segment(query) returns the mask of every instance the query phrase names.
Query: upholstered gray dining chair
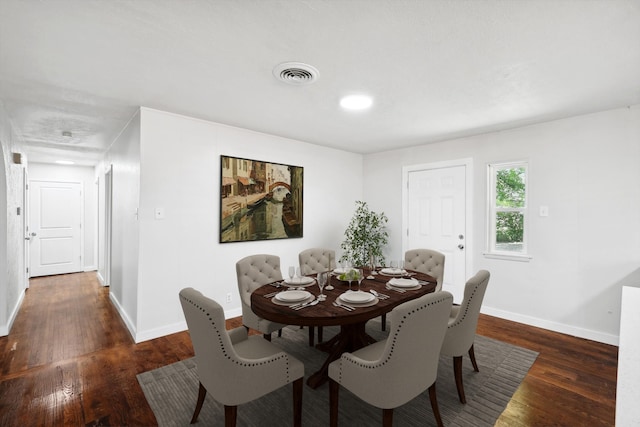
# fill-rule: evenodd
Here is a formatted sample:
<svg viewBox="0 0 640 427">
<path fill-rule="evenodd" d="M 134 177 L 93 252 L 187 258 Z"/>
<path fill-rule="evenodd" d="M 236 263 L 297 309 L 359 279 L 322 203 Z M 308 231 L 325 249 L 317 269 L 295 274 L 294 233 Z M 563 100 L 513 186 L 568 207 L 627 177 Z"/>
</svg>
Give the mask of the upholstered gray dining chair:
<svg viewBox="0 0 640 427">
<path fill-rule="evenodd" d="M 302 362 L 286 353 L 273 344 L 257 336 L 249 337 L 245 328 L 240 327 L 227 332 L 223 309 L 218 303 L 192 288 L 185 288 L 178 293 L 195 353 L 197 373 L 199 380 L 199 393 L 191 424 L 196 422 L 208 391 L 217 402 L 225 406 L 225 426 L 236 426 L 237 406 L 263 396 L 288 384 L 293 382 L 294 426 L 301 426 L 304 366 Z"/>
<path fill-rule="evenodd" d="M 438 407 L 435 387 L 441 346 L 445 335 L 453 298 L 450 293 L 444 291 L 428 294 L 395 307 L 390 313 L 391 328 L 388 338 L 365 347 L 352 353 L 343 353 L 341 358 L 329 364 L 330 390 L 330 426 L 338 426 L 338 405 L 340 385 L 371 405 L 383 409 L 383 426 L 392 426 L 393 409 L 407 403 L 428 389 L 432 408 L 438 426 L 443 426 Z"/>
<path fill-rule="evenodd" d="M 336 266 L 335 261 L 335 251 L 330 249 L 322 248 L 311 248 L 301 251 L 299 254 L 299 264 L 302 275 L 310 275 L 333 270 Z M 314 331 L 313 327 L 309 327 L 309 345 L 314 346 Z M 323 330 L 321 326 L 318 329 L 318 341 L 321 342 L 323 338 Z"/>
<path fill-rule="evenodd" d="M 413 249 L 405 252 L 405 268 L 421 272 L 430 275 L 436 279 L 437 283 L 435 291 L 439 291 L 442 289 L 445 261 L 445 256 L 443 253 L 429 249 Z"/>
<path fill-rule="evenodd" d="M 335 261 L 335 251 L 330 249 L 320 248 L 311 248 L 301 251 L 299 254 L 299 265 L 301 270 L 301 274 L 306 275 L 314 274 L 335 269 L 336 266 Z"/>
<path fill-rule="evenodd" d="M 442 286 L 444 271 L 445 255 L 437 251 L 429 249 L 413 249 L 405 252 L 404 268 L 421 272 L 429 275 L 435 278 L 437 283 L 436 285 L 435 292 L 441 291 Z M 386 315 L 382 315 L 381 320 L 381 326 L 382 330 L 386 330 Z"/>
<path fill-rule="evenodd" d="M 465 284 L 464 296 L 461 305 L 452 307 L 446 335 L 442 347 L 442 354 L 448 356 L 453 356 L 454 368 L 454 375 L 460 402 L 466 403 L 462 377 L 462 356 L 466 353 L 468 353 L 475 371 L 479 371 L 474 352 L 474 343 L 479 315 L 483 299 L 490 277 L 490 273 L 485 270 L 480 270 L 471 278 Z"/>
<path fill-rule="evenodd" d="M 263 333 L 265 339 L 271 340 L 271 334 L 277 330 L 281 335 L 281 330 L 285 325 L 270 321 L 257 316 L 251 309 L 251 304 L 250 300 L 252 292 L 260 286 L 277 281 L 282 281 L 282 276 L 280 268 L 280 259 L 278 256 L 266 254 L 258 254 L 245 257 L 236 263 L 237 282 L 239 291 L 242 311 L 242 320 L 245 327 L 253 329 Z"/>
</svg>

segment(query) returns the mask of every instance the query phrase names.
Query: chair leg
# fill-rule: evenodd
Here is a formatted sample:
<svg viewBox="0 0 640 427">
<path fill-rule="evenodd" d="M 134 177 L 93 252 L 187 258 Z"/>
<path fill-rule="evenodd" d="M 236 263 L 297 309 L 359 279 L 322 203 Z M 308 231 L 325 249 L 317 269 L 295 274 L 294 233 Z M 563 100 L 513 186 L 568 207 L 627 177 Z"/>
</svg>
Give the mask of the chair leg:
<svg viewBox="0 0 640 427">
<path fill-rule="evenodd" d="M 229 406 L 225 405 L 224 407 L 225 411 L 225 427 L 234 427 L 236 426 L 237 414 L 237 406 Z"/>
<path fill-rule="evenodd" d="M 433 413 L 438 427 L 442 427 L 443 425 L 437 401 L 436 390 L 436 386 L 435 381 L 429 388 L 429 395 L 431 403 Z"/>
<path fill-rule="evenodd" d="M 383 421 L 382 423 L 383 427 L 392 427 L 393 425 L 393 408 L 389 408 L 391 409 L 383 409 Z"/>
<path fill-rule="evenodd" d="M 263 334 L 263 338 L 268 341 L 271 341 L 271 334 Z"/>
<path fill-rule="evenodd" d="M 384 331 L 386 330 L 386 314 L 382 314 L 381 317 L 381 330 Z"/>
<path fill-rule="evenodd" d="M 199 383 L 199 389 L 196 407 L 195 409 L 190 423 L 193 424 L 196 422 L 199 415 L 199 413 L 203 405 L 207 392 L 206 388 L 204 387 L 202 383 Z"/>
<path fill-rule="evenodd" d="M 462 356 L 455 356 L 453 359 L 455 380 L 459 397 L 460 403 L 466 404 L 466 400 L 464 392 L 462 376 Z"/>
<path fill-rule="evenodd" d="M 475 372 L 479 372 L 479 370 L 478 366 L 476 362 L 473 343 L 468 352 L 470 358 Z"/>
<path fill-rule="evenodd" d="M 330 399 L 330 427 L 338 427 L 338 412 L 339 390 L 339 384 L 331 378 L 329 379 Z"/>
<path fill-rule="evenodd" d="M 282 329 L 279 329 L 278 332 L 278 336 L 279 338 L 282 337 Z"/>
<path fill-rule="evenodd" d="M 303 384 L 303 376 L 293 382 L 293 412 L 294 416 L 293 423 L 294 427 L 301 427 L 302 413 L 302 406 Z"/>
</svg>

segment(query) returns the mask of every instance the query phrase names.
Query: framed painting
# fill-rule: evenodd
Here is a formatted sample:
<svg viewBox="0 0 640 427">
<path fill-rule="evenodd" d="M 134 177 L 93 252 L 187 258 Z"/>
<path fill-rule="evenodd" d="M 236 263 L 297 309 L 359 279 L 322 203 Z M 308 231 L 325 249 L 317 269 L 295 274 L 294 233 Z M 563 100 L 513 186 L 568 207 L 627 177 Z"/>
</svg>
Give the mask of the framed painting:
<svg viewBox="0 0 640 427">
<path fill-rule="evenodd" d="M 234 157 L 221 155 L 220 243 L 252 241 L 303 237 L 303 167 Z"/>
</svg>

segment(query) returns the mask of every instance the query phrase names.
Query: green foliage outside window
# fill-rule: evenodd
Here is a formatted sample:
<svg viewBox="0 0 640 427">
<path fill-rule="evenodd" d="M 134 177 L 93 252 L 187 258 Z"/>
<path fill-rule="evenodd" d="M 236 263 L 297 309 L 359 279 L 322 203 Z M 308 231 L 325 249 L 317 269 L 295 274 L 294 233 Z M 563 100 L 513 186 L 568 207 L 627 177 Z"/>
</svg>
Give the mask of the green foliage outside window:
<svg viewBox="0 0 640 427">
<path fill-rule="evenodd" d="M 526 186 L 526 169 L 522 167 L 516 168 L 501 169 L 496 171 L 496 208 L 525 208 Z M 497 212 L 496 219 L 496 243 L 519 243 L 523 242 L 524 235 L 524 215 L 520 212 L 507 211 Z"/>
</svg>

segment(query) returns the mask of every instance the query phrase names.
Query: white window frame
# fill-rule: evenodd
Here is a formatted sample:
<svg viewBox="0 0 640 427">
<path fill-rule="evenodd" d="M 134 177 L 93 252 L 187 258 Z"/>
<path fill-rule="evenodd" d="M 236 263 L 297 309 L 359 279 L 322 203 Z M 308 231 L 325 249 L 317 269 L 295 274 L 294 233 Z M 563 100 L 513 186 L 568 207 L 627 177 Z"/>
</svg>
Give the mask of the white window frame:
<svg viewBox="0 0 640 427">
<path fill-rule="evenodd" d="M 527 262 L 532 258 L 528 252 L 528 246 L 529 202 L 528 198 L 529 188 L 529 162 L 526 160 L 513 161 L 488 164 L 487 173 L 487 249 L 483 256 L 488 258 L 521 261 Z M 523 208 L 508 208 L 498 207 L 495 205 L 496 197 L 496 178 L 498 170 L 509 169 L 514 168 L 525 168 L 525 202 Z M 521 252 L 515 252 L 496 249 L 496 217 L 499 212 L 520 212 L 523 216 L 523 246 Z"/>
</svg>

